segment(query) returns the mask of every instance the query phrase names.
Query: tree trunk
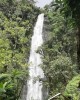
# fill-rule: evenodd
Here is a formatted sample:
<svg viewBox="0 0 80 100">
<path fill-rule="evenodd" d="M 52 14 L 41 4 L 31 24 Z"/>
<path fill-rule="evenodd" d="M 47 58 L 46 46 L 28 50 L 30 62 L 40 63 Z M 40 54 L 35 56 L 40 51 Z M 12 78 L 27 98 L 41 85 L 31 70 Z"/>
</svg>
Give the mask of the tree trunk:
<svg viewBox="0 0 80 100">
<path fill-rule="evenodd" d="M 80 74 L 80 26 L 78 29 L 77 42 L 77 56 L 78 68 L 79 71 L 78 71 Z"/>
</svg>

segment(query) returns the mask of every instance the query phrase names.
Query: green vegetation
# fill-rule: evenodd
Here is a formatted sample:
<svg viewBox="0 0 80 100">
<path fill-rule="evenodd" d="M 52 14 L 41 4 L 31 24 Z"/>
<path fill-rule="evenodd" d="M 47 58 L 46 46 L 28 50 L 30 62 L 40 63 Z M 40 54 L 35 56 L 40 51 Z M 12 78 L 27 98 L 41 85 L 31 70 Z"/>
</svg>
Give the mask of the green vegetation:
<svg viewBox="0 0 80 100">
<path fill-rule="evenodd" d="M 50 5 L 46 5 L 44 8 L 45 16 L 45 29 L 43 30 L 48 31 L 44 33 L 47 35 L 43 38 L 47 37 L 47 40 L 46 38 L 42 47 L 41 47 L 43 51 L 43 63 L 42 67 L 44 71 L 45 75 L 47 79 L 46 83 L 45 81 L 44 83 L 47 87 L 49 90 L 49 96 L 53 96 L 58 93 L 62 93 L 62 95 L 59 99 L 58 97 L 57 100 L 78 100 L 80 99 L 80 95 L 79 91 L 76 90 L 79 84 L 80 80 L 80 69 L 79 71 L 80 65 L 80 40 L 79 38 L 80 34 L 79 30 L 80 22 L 80 8 L 80 1 L 78 0 L 57 0 L 54 2 L 53 0 L 52 3 Z M 64 93 L 65 90 L 65 95 Z M 73 91 L 73 95 L 72 93 Z"/>
<path fill-rule="evenodd" d="M 0 100 L 18 100 L 20 97 L 21 92 L 24 84 L 27 79 L 28 75 L 28 61 L 30 49 L 30 43 L 33 29 L 34 23 L 35 25 L 36 18 L 38 14 L 40 11 L 39 9 L 35 7 L 32 1 L 31 2 L 27 0 L 0 0 Z"/>
<path fill-rule="evenodd" d="M 41 52 L 39 53 L 43 55 L 42 59 L 44 63 L 40 66 L 43 68 L 45 76 L 46 76 L 46 80 L 43 80 L 44 85 L 48 88 L 49 96 L 47 97 L 50 97 L 58 93 L 59 93 L 63 94 L 58 98 L 55 100 L 80 100 L 80 0 L 57 0 L 53 0 L 50 5 L 46 5 L 42 11 L 45 13 L 45 17 L 44 28 L 45 31 L 43 36 L 45 41 L 41 48 L 43 51 L 43 53 L 40 49 L 36 52 Z M 35 6 L 34 0 L 0 0 L 0 100 L 18 100 L 21 96 L 21 92 L 24 84 L 27 80 L 28 74 L 28 61 L 30 49 L 30 43 L 34 25 L 35 25 L 36 19 L 41 10 Z"/>
<path fill-rule="evenodd" d="M 79 75 L 75 77 L 69 82 L 69 83 L 66 87 L 65 93 L 64 94 L 66 98 L 64 99 L 68 100 L 69 98 L 73 100 L 79 100 L 80 98 L 80 75 Z"/>
</svg>

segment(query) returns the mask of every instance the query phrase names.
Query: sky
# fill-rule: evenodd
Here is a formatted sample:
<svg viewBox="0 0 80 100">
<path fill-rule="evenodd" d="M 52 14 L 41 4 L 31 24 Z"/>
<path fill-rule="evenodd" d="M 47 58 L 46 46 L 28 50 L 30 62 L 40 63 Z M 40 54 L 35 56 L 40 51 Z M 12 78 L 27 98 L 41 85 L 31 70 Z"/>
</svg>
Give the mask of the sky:
<svg viewBox="0 0 80 100">
<path fill-rule="evenodd" d="M 50 4 L 52 0 L 34 0 L 38 2 L 36 4 L 37 6 L 42 8 L 43 7 L 47 4 Z"/>
</svg>

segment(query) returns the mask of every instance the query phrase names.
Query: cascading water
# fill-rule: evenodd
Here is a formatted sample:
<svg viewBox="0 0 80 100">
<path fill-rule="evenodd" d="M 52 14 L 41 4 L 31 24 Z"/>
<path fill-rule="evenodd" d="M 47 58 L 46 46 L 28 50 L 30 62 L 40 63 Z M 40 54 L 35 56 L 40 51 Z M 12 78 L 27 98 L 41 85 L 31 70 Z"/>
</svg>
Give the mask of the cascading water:
<svg viewBox="0 0 80 100">
<path fill-rule="evenodd" d="M 41 79 L 45 78 L 44 77 L 44 74 L 42 69 L 40 68 L 40 64 L 42 64 L 41 57 L 41 55 L 35 52 L 37 51 L 35 50 L 39 49 L 37 48 L 43 44 L 42 34 L 43 26 L 44 18 L 44 14 L 40 14 L 38 17 L 37 22 L 34 29 L 34 33 L 32 37 L 31 48 L 29 62 L 30 66 L 29 67 L 29 77 L 27 85 L 28 87 L 27 91 L 27 95 L 26 100 L 42 100 L 42 89 L 43 87 Z"/>
</svg>

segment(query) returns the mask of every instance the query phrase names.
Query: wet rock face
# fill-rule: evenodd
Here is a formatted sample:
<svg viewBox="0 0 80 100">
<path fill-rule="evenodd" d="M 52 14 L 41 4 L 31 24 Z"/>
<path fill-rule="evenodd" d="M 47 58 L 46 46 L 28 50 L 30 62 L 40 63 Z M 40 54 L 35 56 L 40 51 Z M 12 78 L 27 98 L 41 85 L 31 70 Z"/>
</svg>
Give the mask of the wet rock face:
<svg viewBox="0 0 80 100">
<path fill-rule="evenodd" d="M 27 84 L 26 83 L 28 82 L 25 82 L 25 83 L 21 92 L 21 98 L 18 100 L 26 100 L 27 88 Z"/>
<path fill-rule="evenodd" d="M 43 33 L 43 38 L 44 42 L 48 42 L 46 41 L 50 40 L 51 36 L 50 38 L 50 29 L 51 31 L 50 26 L 51 26 L 49 21 L 47 17 L 45 17 L 44 20 Z"/>
</svg>

